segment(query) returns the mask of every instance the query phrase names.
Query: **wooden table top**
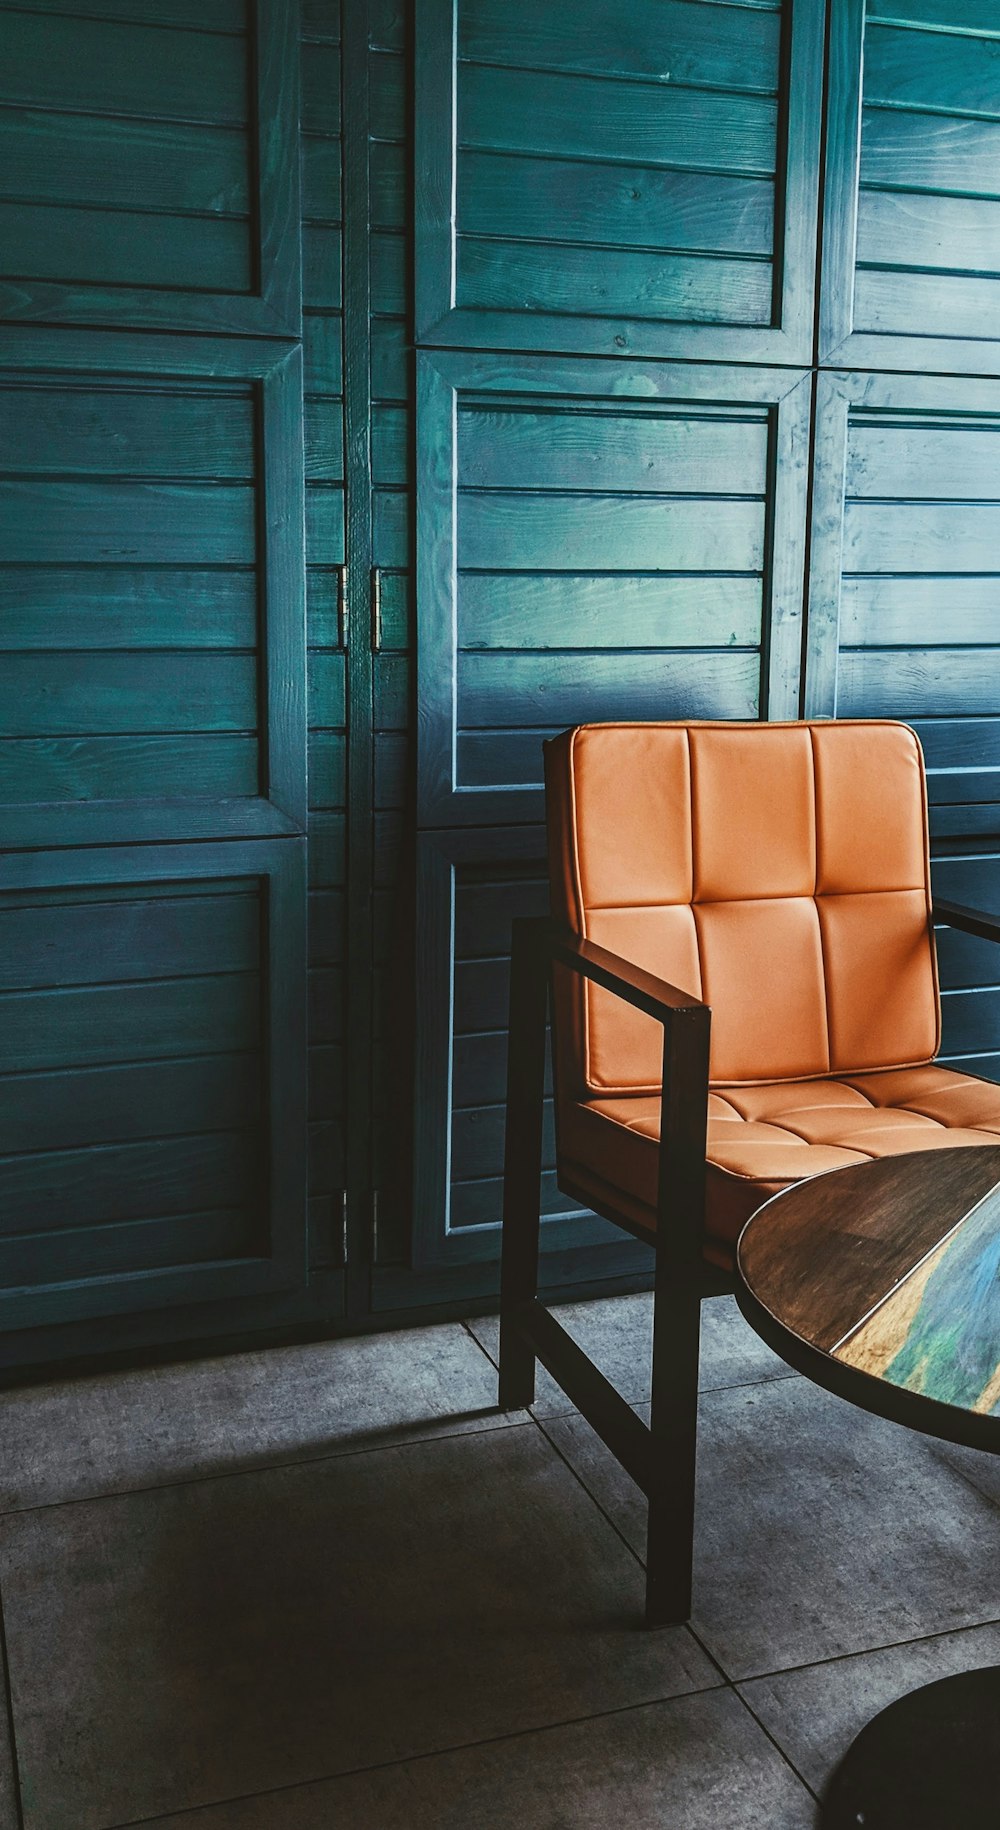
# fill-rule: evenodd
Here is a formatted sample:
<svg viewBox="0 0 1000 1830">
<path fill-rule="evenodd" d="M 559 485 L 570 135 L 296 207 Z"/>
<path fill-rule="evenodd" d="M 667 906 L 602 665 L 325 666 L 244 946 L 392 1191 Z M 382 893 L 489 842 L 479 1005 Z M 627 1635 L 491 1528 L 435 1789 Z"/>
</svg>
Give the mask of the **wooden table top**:
<svg viewBox="0 0 1000 1830">
<path fill-rule="evenodd" d="M 856 1402 L 933 1433 L 1000 1450 L 1000 1145 L 919 1152 L 849 1166 L 799 1183 L 766 1203 L 749 1221 L 737 1246 L 738 1296 L 750 1321 L 790 1362 Z"/>
</svg>

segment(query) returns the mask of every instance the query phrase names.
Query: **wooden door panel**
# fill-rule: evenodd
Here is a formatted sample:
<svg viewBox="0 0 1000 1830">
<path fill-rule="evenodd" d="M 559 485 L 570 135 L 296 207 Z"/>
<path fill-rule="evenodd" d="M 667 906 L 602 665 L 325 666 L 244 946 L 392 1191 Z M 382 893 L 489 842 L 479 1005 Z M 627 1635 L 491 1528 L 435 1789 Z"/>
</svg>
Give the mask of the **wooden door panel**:
<svg viewBox="0 0 1000 1830">
<path fill-rule="evenodd" d="M 7 854 L 0 868 L 0 998 L 5 1096 L 0 1131 L 0 1305 L 8 1359 L 24 1357 L 26 1332 L 43 1325 L 293 1288 L 305 1274 L 305 985 L 303 840 Z"/>
<path fill-rule="evenodd" d="M 1000 336 L 997 329 L 1000 292 L 1000 28 L 994 8 L 955 6 L 948 0 L 908 0 L 897 8 L 876 0 L 834 0 L 824 210 L 820 350 L 822 362 L 878 368 L 994 373 L 1000 369 Z"/>
<path fill-rule="evenodd" d="M 480 1278 L 495 1278 L 500 1243 L 506 1074 L 510 925 L 515 916 L 545 913 L 549 905 L 543 829 L 530 828 L 424 833 L 418 837 L 418 954 L 417 999 L 418 1094 L 412 1259 L 418 1277 L 475 1267 Z M 551 1078 L 548 1074 L 541 1201 L 543 1281 L 645 1272 L 648 1253 L 559 1190 L 556 1180 Z"/>
<path fill-rule="evenodd" d="M 157 339 L 153 348 L 114 337 L 114 374 L 104 372 L 112 353 L 101 334 L 9 330 L 0 357 L 4 425 L 0 509 L 7 567 L 0 585 L 0 638 L 7 691 L 0 713 L 0 828 L 8 845 L 103 842 L 109 837 L 175 838 L 302 829 L 305 811 L 302 477 L 295 464 L 302 414 L 299 352 L 249 342 Z M 330 656 L 314 685 L 343 717 L 342 658 Z M 320 517 L 315 543 L 339 538 Z M 322 495 L 339 514 L 339 493 Z"/>
<path fill-rule="evenodd" d="M 809 0 L 778 6 L 706 4 L 681 0 L 619 8 L 594 0 L 573 7 L 503 6 L 493 0 L 422 0 L 417 20 L 417 343 L 808 362 L 812 350 L 811 243 L 814 221 L 822 8 Z M 792 70 L 787 95 L 778 96 L 787 59 Z"/>
<path fill-rule="evenodd" d="M 1000 381 L 833 372 L 820 376 L 816 402 L 816 443 L 806 691 L 809 714 L 904 718 L 920 736 L 927 764 L 934 880 L 938 893 L 975 906 L 1000 907 L 1000 694 L 997 687 L 1000 657 L 995 611 L 1000 571 L 993 531 L 1000 486 Z M 942 1061 L 1000 1079 L 996 1040 L 1000 1015 L 1000 951 L 941 928 L 937 933 L 943 1014 Z"/>
<path fill-rule="evenodd" d="M 926 747 L 934 831 L 944 837 L 964 829 L 993 830 L 1000 758 L 1000 702 L 995 604 L 1000 570 L 998 558 L 1000 479 L 1000 385 L 996 381 L 862 374 L 822 373 L 818 384 L 806 699 L 810 714 L 902 717 L 912 721 Z"/>
<path fill-rule="evenodd" d="M 541 818 L 541 740 L 567 725 L 589 719 L 794 716 L 798 702 L 798 620 L 802 586 L 808 386 L 795 371 L 740 371 L 647 364 L 628 366 L 494 356 L 419 356 L 420 425 L 427 456 L 418 478 L 418 816 L 425 827 Z"/>
<path fill-rule="evenodd" d="M 298 7 L 244 0 L 200 14 L 198 9 L 75 8 L 72 16 L 39 7 L 0 9 L 4 50 L 3 95 L 10 107 L 0 121 L 0 239 L 4 248 L 0 316 L 37 323 L 142 325 L 150 328 L 297 335 L 301 325 L 296 119 L 298 104 Z"/>
</svg>

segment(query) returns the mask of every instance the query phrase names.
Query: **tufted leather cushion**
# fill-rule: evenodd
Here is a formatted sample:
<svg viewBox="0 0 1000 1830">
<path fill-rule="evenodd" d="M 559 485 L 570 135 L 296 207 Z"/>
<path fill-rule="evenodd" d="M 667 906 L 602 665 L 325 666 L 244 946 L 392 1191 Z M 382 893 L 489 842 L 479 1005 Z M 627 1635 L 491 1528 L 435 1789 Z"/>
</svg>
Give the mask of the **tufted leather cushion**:
<svg viewBox="0 0 1000 1830">
<path fill-rule="evenodd" d="M 846 1074 L 929 1062 L 939 1046 L 939 1005 L 932 933 L 923 762 L 915 734 L 897 722 L 845 721 L 789 724 L 583 725 L 546 745 L 546 781 L 553 913 L 579 932 L 704 999 L 713 1009 L 711 1071 L 712 1084 L 738 1085 Z M 561 975 L 557 985 L 559 1082 L 564 1098 L 652 1093 L 659 1088 L 662 1034 L 657 1024 L 605 992 Z"/>
<path fill-rule="evenodd" d="M 905 1151 L 1000 1143 L 1000 1086 L 934 1065 L 905 1070 L 767 1085 L 722 1087 L 709 1096 L 706 1256 L 727 1266 L 742 1225 L 763 1201 L 793 1182 L 852 1163 Z M 660 1112 L 658 1096 L 629 1096 L 567 1103 L 561 1115 L 561 1175 L 572 1192 L 590 1203 L 618 1206 L 636 1224 L 654 1230 Z"/>
</svg>

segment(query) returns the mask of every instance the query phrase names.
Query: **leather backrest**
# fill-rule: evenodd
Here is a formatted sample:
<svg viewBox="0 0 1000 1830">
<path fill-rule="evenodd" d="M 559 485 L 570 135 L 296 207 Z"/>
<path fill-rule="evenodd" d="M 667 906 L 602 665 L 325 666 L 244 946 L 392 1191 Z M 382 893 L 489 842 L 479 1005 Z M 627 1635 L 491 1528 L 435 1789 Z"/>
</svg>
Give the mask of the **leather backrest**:
<svg viewBox="0 0 1000 1830">
<path fill-rule="evenodd" d="M 846 721 L 784 724 L 625 724 L 580 726 L 545 745 L 552 911 L 571 928 L 704 999 L 713 1010 L 711 1076 L 717 1084 L 754 1083 L 913 1065 L 933 1059 L 939 1046 L 939 1004 L 931 915 L 923 756 L 914 732 L 897 722 Z M 559 977 L 557 1000 L 559 1078 L 565 1094 L 656 1091 L 661 1081 L 662 1033 L 659 1025 L 601 990 Z"/>
</svg>

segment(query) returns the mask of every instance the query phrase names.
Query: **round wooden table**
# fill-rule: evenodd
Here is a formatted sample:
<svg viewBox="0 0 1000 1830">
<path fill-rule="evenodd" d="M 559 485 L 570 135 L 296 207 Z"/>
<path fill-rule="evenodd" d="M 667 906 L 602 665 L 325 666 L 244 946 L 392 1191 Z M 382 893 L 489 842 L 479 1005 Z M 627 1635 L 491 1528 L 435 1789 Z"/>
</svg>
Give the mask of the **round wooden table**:
<svg viewBox="0 0 1000 1830">
<path fill-rule="evenodd" d="M 737 1302 L 756 1332 L 791 1365 L 822 1386 L 864 1408 L 937 1437 L 1000 1453 L 1000 1145 L 936 1150 L 868 1161 L 806 1180 L 770 1199 L 747 1222 L 737 1248 Z M 897 1700 L 861 1731 L 834 1777 L 825 1802 L 823 1825 L 839 1830 L 997 1830 L 1000 1817 L 1000 1667 L 943 1679 Z"/>
</svg>

